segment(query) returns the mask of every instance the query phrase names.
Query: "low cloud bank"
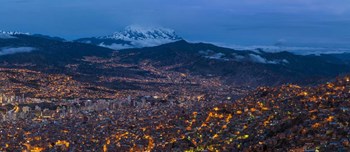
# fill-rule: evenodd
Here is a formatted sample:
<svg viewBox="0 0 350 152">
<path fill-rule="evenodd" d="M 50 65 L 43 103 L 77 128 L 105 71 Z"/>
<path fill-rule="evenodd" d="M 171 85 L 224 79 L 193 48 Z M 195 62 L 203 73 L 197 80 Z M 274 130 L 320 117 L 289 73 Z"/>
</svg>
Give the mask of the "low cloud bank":
<svg viewBox="0 0 350 152">
<path fill-rule="evenodd" d="M 4 47 L 6 48 L 1 48 L 0 51 L 0 56 L 5 55 L 7 55 L 19 53 L 25 53 L 30 52 L 36 50 L 36 48 L 30 47 Z"/>
</svg>

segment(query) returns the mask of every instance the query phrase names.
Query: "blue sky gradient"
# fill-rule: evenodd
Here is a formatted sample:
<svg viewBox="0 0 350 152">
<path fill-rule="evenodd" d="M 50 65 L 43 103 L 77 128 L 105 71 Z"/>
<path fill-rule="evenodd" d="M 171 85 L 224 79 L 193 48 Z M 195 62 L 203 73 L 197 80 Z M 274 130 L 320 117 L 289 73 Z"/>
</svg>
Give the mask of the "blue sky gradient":
<svg viewBox="0 0 350 152">
<path fill-rule="evenodd" d="M 161 26 L 175 29 L 180 36 L 192 41 L 217 42 L 232 45 L 273 45 L 278 42 L 282 42 L 286 45 L 295 46 L 326 47 L 350 47 L 350 1 L 346 0 L 245 0 L 178 0 L 174 1 L 160 0 L 2 0 L 0 7 L 0 30 L 13 31 L 20 31 L 34 33 L 38 33 L 59 36 L 68 39 L 105 35 L 109 34 L 115 31 L 122 30 L 126 25 L 134 24 L 152 26 Z"/>
</svg>

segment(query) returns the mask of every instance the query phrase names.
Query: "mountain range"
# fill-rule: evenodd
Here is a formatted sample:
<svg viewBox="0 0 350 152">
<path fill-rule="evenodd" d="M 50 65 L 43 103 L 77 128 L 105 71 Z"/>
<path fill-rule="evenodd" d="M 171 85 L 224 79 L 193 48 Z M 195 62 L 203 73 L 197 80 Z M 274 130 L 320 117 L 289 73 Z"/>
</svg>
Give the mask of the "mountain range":
<svg viewBox="0 0 350 152">
<path fill-rule="evenodd" d="M 123 32 L 119 32 L 109 36 L 90 38 L 84 38 L 73 41 L 67 41 L 61 38 L 42 35 L 35 35 L 20 33 L 10 33 L 0 32 L 0 67 L 34 70 L 49 74 L 62 74 L 73 77 L 75 81 L 101 86 L 117 90 L 136 90 L 159 89 L 159 86 L 169 86 L 178 76 L 185 75 L 187 80 L 199 84 L 216 79 L 222 85 L 241 87 L 274 86 L 289 83 L 293 83 L 301 85 L 312 85 L 329 81 L 340 75 L 350 73 L 350 63 L 346 53 L 338 54 L 304 55 L 297 55 L 286 51 L 274 52 L 266 52 L 262 50 L 236 50 L 217 46 L 207 43 L 191 43 L 176 35 L 173 30 L 165 29 L 154 29 L 142 30 L 135 27 L 129 27 Z M 117 45 L 127 49 L 112 48 Z M 173 81 L 168 82 L 169 78 Z"/>
<path fill-rule="evenodd" d="M 177 35 L 174 30 L 166 28 L 162 28 L 158 27 L 157 28 L 151 27 L 143 27 L 135 25 L 132 25 L 125 28 L 124 31 L 116 32 L 111 35 L 96 37 L 86 38 L 82 38 L 74 41 L 83 43 L 92 44 L 117 50 L 121 49 L 132 48 L 150 47 L 168 43 L 176 41 L 183 39 Z"/>
</svg>

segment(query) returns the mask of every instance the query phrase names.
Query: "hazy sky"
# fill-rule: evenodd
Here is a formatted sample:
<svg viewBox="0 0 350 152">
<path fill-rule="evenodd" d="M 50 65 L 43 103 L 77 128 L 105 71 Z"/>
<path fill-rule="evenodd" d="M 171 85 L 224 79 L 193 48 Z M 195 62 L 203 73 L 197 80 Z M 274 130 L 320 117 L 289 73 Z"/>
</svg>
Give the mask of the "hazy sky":
<svg viewBox="0 0 350 152">
<path fill-rule="evenodd" d="M 126 26 L 131 24 L 161 26 L 175 29 L 180 36 L 193 41 L 220 42 L 228 44 L 249 45 L 271 45 L 279 41 L 281 41 L 289 45 L 316 46 L 330 46 L 343 47 L 350 46 L 350 0 L 171 0 L 173 1 L 165 0 L 0 0 L 0 29 L 10 31 L 19 31 L 52 35 L 58 36 L 69 39 L 110 34 L 115 31 L 121 30 Z"/>
</svg>

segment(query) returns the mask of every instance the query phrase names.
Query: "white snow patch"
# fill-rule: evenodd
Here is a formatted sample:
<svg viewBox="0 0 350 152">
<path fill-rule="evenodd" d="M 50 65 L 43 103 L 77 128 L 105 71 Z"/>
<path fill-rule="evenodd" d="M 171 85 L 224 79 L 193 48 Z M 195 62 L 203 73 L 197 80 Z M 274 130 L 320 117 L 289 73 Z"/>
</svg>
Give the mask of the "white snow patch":
<svg viewBox="0 0 350 152">
<path fill-rule="evenodd" d="M 11 36 L 18 35 L 30 35 L 30 33 L 21 32 L 13 31 L 15 32 L 11 31 L 4 31 L 0 30 L 0 34 L 11 35 Z"/>
<path fill-rule="evenodd" d="M 31 35 L 29 33 L 17 32 L 8 31 L 4 31 L 0 30 L 0 39 L 8 39 L 17 38 L 16 35 Z"/>
<path fill-rule="evenodd" d="M 126 41 L 131 43 L 128 48 L 132 48 L 151 47 L 156 46 L 181 40 L 181 38 L 180 37 L 176 35 L 175 31 L 171 29 L 160 27 L 148 27 L 136 25 L 132 25 L 127 27 L 122 31 L 118 32 L 108 36 L 96 37 L 99 39 L 108 39 L 121 40 Z"/>
</svg>

